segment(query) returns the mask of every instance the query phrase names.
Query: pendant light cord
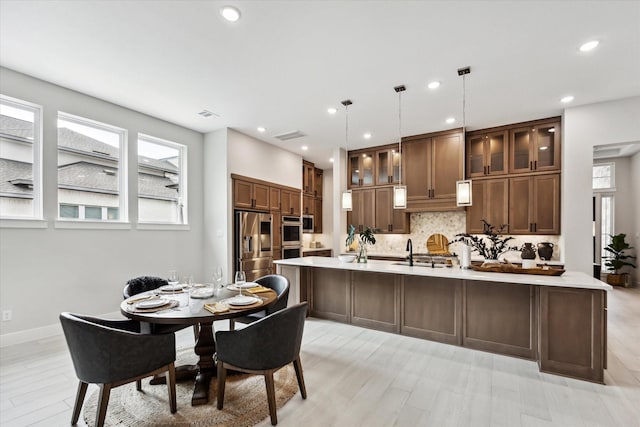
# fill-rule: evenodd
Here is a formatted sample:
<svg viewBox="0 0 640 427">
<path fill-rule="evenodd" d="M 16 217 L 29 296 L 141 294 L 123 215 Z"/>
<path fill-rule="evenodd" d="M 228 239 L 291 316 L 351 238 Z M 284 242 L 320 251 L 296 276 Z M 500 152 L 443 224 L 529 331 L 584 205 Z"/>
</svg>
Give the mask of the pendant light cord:
<svg viewBox="0 0 640 427">
<path fill-rule="evenodd" d="M 399 106 L 398 111 L 398 115 L 399 143 L 399 153 L 398 153 L 400 157 L 399 162 L 399 183 L 401 186 L 402 182 L 402 153 L 401 134 L 402 136 L 401 127 L 401 97 L 402 91 L 399 91 L 398 94 L 399 99 L 398 104 Z"/>
</svg>

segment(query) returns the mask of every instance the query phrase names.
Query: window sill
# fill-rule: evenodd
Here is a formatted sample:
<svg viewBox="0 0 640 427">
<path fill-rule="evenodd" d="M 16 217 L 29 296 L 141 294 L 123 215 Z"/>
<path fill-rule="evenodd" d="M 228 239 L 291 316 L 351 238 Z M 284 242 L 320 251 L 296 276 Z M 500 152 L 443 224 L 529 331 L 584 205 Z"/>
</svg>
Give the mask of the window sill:
<svg viewBox="0 0 640 427">
<path fill-rule="evenodd" d="M 48 221 L 43 219 L 0 219 L 0 228 L 22 228 L 39 229 L 43 229 L 48 228 Z"/>
<path fill-rule="evenodd" d="M 137 223 L 135 227 L 139 230 L 158 230 L 181 231 L 188 231 L 191 229 L 189 224 L 181 224 L 159 223 Z"/>
<path fill-rule="evenodd" d="M 131 224 L 127 222 L 114 222 L 92 221 L 74 221 L 56 220 L 53 226 L 57 229 L 94 229 L 117 230 L 128 230 L 132 228 Z"/>
</svg>

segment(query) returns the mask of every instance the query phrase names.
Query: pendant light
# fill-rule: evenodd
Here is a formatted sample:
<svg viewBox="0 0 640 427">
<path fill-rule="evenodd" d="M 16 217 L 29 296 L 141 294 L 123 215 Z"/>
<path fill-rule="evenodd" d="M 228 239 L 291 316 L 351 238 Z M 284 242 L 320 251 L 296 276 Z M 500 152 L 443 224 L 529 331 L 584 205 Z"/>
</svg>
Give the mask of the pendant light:
<svg viewBox="0 0 640 427">
<path fill-rule="evenodd" d="M 402 147 L 401 140 L 402 136 L 401 125 L 401 93 L 406 90 L 404 85 L 394 87 L 394 89 L 398 95 L 398 139 L 399 153 L 398 151 L 399 159 L 399 184 L 393 187 L 393 209 L 405 209 L 407 205 L 407 193 L 406 186 L 402 184 Z"/>
<path fill-rule="evenodd" d="M 457 206 L 472 206 L 472 180 L 461 180 L 456 182 L 456 202 Z M 457 70 L 459 76 L 462 76 L 462 89 L 463 94 L 462 99 L 462 140 L 464 145 L 466 142 L 466 75 L 470 74 L 470 67 L 464 67 Z M 463 172 L 466 172 L 464 168 L 463 166 Z"/>
<path fill-rule="evenodd" d="M 342 210 L 347 211 L 352 211 L 352 191 L 348 188 L 342 192 L 342 201 L 341 199 Z M 345 139 L 346 147 L 345 145 L 347 163 L 349 159 L 348 150 L 348 106 L 353 104 L 351 100 L 345 100 L 341 102 L 345 107 Z"/>
</svg>

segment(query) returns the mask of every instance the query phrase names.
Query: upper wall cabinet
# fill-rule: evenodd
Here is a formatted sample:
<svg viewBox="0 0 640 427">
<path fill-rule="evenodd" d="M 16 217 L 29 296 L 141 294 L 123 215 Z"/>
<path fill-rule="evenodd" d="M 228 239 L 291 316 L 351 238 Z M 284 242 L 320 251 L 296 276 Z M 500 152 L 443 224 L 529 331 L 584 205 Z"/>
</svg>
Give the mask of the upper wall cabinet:
<svg viewBox="0 0 640 427">
<path fill-rule="evenodd" d="M 456 209 L 456 181 L 463 179 L 463 144 L 461 130 L 438 133 L 431 136 L 423 135 L 406 138 L 407 142 L 403 144 L 403 154 L 405 182 L 407 187 L 407 210 L 411 212 L 424 211 L 438 211 L 452 209 Z"/>
<path fill-rule="evenodd" d="M 266 211 L 270 209 L 270 188 L 268 185 L 235 179 L 234 182 L 234 207 L 241 209 L 253 209 Z"/>
<path fill-rule="evenodd" d="M 315 169 L 314 164 L 303 160 L 302 173 L 303 171 L 303 193 L 307 195 L 314 195 L 315 185 Z"/>
<path fill-rule="evenodd" d="M 301 216 L 301 193 L 298 191 L 293 191 L 282 189 L 281 192 L 281 211 L 282 215 L 286 215 Z"/>
<path fill-rule="evenodd" d="M 466 147 L 467 165 L 467 177 L 471 178 L 487 176 L 493 176 L 502 175 L 508 173 L 508 161 L 509 153 L 508 148 L 509 132 L 505 130 L 485 133 L 470 133 L 467 137 Z"/>
<path fill-rule="evenodd" d="M 553 171 L 560 170 L 560 122 L 553 122 L 520 127 L 510 130 L 510 173 L 519 173 Z"/>
<path fill-rule="evenodd" d="M 315 197 L 322 198 L 323 196 L 323 170 L 318 168 L 314 168 L 314 185 L 313 196 Z"/>
<path fill-rule="evenodd" d="M 354 188 L 372 186 L 376 184 L 374 176 L 375 170 L 375 152 L 359 150 L 349 153 L 348 173 L 349 181 L 349 187 Z"/>
</svg>

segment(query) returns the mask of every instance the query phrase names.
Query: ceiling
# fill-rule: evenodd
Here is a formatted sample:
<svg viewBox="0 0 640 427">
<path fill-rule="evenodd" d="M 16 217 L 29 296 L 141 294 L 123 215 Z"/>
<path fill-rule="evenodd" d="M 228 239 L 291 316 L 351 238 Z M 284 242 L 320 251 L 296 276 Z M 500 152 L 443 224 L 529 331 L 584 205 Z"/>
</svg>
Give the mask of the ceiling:
<svg viewBox="0 0 640 427">
<path fill-rule="evenodd" d="M 323 168 L 330 167 L 329 159 L 337 146 L 345 147 L 345 116 L 341 101 L 349 98 L 349 149 L 398 142 L 398 96 L 392 88 L 403 83 L 407 89 L 402 95 L 402 136 L 461 127 L 463 90 L 457 68 L 471 66 L 471 74 L 466 77 L 466 126 L 470 130 L 563 114 L 562 96 L 575 95 L 574 106 L 640 95 L 640 2 L 636 1 L 256 1 L 57 1 L 26 1 L 0 0 L 0 65 L 202 132 L 228 127 L 300 154 Z M 225 22 L 218 12 L 225 3 L 238 7 L 243 17 L 236 23 Z M 578 52 L 579 45 L 594 38 L 600 40 L 600 46 L 589 53 Z M 283 142 L 272 136 L 296 130 L 307 136 Z M 434 79 L 442 83 L 437 90 L 426 89 L 426 84 Z M 207 119 L 197 114 L 204 109 L 217 114 Z M 340 109 L 336 115 L 326 113 L 330 106 Z M 445 124 L 446 117 L 456 117 L 457 123 Z M 368 141 L 363 138 L 365 131 L 373 135 Z M 265 133 L 257 132 L 258 125 L 267 128 Z"/>
</svg>

